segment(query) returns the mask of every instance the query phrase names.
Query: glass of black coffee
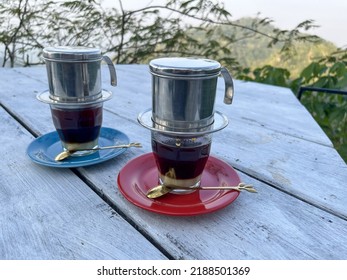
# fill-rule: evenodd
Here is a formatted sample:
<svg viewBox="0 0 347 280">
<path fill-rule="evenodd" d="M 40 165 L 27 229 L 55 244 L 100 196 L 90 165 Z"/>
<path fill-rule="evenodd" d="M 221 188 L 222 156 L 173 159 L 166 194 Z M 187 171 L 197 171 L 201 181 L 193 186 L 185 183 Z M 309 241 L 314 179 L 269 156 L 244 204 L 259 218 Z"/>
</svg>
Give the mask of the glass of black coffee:
<svg viewBox="0 0 347 280">
<path fill-rule="evenodd" d="M 211 141 L 212 135 L 210 134 L 194 137 L 186 137 L 170 135 L 152 130 L 151 138 L 152 144 L 152 148 L 159 175 L 159 183 L 166 185 L 187 188 L 174 190 L 175 193 L 189 193 L 195 190 L 190 189 L 200 186 L 201 176 L 209 156 L 211 147 Z"/>
<path fill-rule="evenodd" d="M 59 105 L 51 105 L 51 111 L 53 122 L 62 144 L 64 150 L 79 150 L 96 148 L 98 145 L 98 140 L 102 124 L 103 112 L 103 103 L 100 102 L 95 104 L 69 106 Z M 73 156 L 77 156 L 86 155 L 91 153 L 94 151 L 80 151 L 73 154 Z"/>
</svg>

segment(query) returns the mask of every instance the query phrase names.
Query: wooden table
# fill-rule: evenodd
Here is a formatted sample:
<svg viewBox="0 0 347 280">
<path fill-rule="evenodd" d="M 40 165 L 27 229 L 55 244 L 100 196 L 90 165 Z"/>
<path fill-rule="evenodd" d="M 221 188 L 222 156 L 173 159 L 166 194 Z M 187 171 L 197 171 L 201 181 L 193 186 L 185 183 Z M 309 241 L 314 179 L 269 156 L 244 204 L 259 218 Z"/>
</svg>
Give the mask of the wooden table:
<svg viewBox="0 0 347 280">
<path fill-rule="evenodd" d="M 151 151 L 150 132 L 138 124 L 136 119 L 138 114 L 151 106 L 151 78 L 146 65 L 117 65 L 118 88 L 109 86 L 107 69 L 103 67 L 103 87 L 114 92 L 114 98 L 104 104 L 104 126 L 117 129 L 127 134 L 131 141 L 140 141 L 144 147 L 140 149 L 130 149 L 118 157 L 97 165 L 70 169 L 61 169 L 42 166 L 32 162 L 26 153 L 27 146 L 38 136 L 54 131 L 49 106 L 36 100 L 36 94 L 47 89 L 48 85 L 45 67 L 0 69 L 0 158 L 0 259 L 347 259 L 347 166 L 333 147 L 331 142 L 289 89 L 241 81 L 235 81 L 235 99 L 231 106 L 222 104 L 224 84 L 221 78 L 218 83 L 217 109 L 228 116 L 230 123 L 226 129 L 214 134 L 211 154 L 228 163 L 236 169 L 242 181 L 252 184 L 258 190 L 257 194 L 241 193 L 235 201 L 223 209 L 209 214 L 187 217 L 166 216 L 147 211 L 132 204 L 120 193 L 116 180 L 119 172 L 129 161 Z"/>
</svg>

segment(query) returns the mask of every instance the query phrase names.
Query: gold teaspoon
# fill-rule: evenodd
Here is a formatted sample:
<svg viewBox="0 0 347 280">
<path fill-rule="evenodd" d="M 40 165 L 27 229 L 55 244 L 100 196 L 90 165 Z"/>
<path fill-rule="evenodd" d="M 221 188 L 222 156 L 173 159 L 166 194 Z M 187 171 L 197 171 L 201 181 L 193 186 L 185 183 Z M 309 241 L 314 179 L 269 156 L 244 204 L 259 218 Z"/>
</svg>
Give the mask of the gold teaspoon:
<svg viewBox="0 0 347 280">
<path fill-rule="evenodd" d="M 67 150 L 60 153 L 55 157 L 55 161 L 60 161 L 65 159 L 72 155 L 74 153 L 80 151 L 93 151 L 109 149 L 124 148 L 136 147 L 140 148 L 143 146 L 139 143 L 130 143 L 128 144 L 119 145 L 109 146 L 99 147 L 87 149 L 83 149 L 77 150 L 79 149 L 73 150 Z"/>
<path fill-rule="evenodd" d="M 196 189 L 203 190 L 231 190 L 242 191 L 244 190 L 249 192 L 256 193 L 257 192 L 255 188 L 251 185 L 249 185 L 244 183 L 240 183 L 236 186 L 223 186 L 209 187 L 201 186 L 193 188 L 189 188 L 183 187 L 173 186 L 159 185 L 150 189 L 146 194 L 147 198 L 157 198 L 162 196 L 166 194 L 175 189 L 183 189 L 192 190 Z"/>
</svg>

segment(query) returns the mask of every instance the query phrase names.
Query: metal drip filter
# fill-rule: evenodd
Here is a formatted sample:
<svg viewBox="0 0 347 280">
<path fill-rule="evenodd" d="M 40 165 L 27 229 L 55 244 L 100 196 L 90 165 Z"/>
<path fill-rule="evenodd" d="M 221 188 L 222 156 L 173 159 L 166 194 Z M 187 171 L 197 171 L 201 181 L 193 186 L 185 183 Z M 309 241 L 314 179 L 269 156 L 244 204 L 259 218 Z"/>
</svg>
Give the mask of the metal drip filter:
<svg viewBox="0 0 347 280">
<path fill-rule="evenodd" d="M 213 130 L 214 118 L 214 109 L 217 83 L 217 78 L 221 73 L 225 81 L 225 89 L 224 102 L 231 105 L 233 96 L 233 80 L 226 68 L 222 67 L 219 62 L 207 59 L 183 58 L 159 58 L 151 61 L 149 65 L 150 71 L 152 75 L 152 119 L 154 129 L 171 132 L 186 132 L 193 133 Z M 143 124 L 140 116 L 139 122 Z"/>
<path fill-rule="evenodd" d="M 108 65 L 110 73 L 112 86 L 116 86 L 117 80 L 115 67 L 109 57 L 101 55 L 101 51 L 97 48 L 93 48 L 73 46 L 59 46 L 57 47 L 48 47 L 43 50 L 43 55 L 46 65 L 47 73 L 48 77 L 49 91 L 43 92 L 37 96 L 40 101 L 51 104 L 63 104 L 67 105 L 78 104 L 85 104 L 105 101 L 111 97 L 112 93 L 101 89 L 101 61 L 105 60 Z"/>
</svg>

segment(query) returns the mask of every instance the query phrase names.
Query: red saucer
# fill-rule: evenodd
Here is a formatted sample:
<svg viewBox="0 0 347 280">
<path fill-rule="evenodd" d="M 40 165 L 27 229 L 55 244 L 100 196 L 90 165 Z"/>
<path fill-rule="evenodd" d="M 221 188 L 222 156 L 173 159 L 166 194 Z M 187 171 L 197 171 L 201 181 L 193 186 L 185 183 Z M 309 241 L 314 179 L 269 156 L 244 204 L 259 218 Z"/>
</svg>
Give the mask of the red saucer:
<svg viewBox="0 0 347 280">
<path fill-rule="evenodd" d="M 150 211 L 162 214 L 177 216 L 189 216 L 210 213 L 225 207 L 234 201 L 239 195 L 239 191 L 229 190 L 198 190 L 189 194 L 168 194 L 162 197 L 154 199 L 150 199 L 146 197 L 147 191 L 152 187 L 158 185 L 158 173 L 153 154 L 149 153 L 140 156 L 130 161 L 127 165 L 123 167 L 118 176 L 118 185 L 121 192 L 127 200 L 137 206 Z M 201 186 L 209 186 L 238 185 L 240 182 L 240 178 L 234 169 L 228 164 L 223 161 L 210 155 L 202 175 Z"/>
</svg>

